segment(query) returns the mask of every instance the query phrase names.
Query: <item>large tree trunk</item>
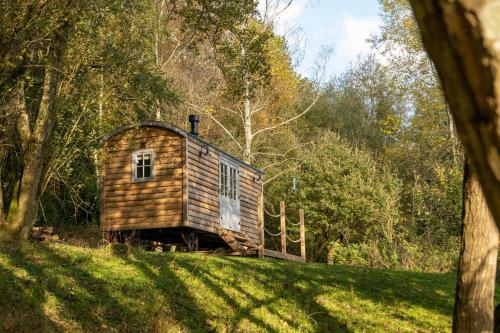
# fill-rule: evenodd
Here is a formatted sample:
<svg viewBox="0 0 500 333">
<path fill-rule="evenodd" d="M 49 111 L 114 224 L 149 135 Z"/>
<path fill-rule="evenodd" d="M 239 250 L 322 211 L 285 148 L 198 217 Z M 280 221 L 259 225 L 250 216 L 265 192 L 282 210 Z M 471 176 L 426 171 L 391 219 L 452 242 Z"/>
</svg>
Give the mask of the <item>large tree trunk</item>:
<svg viewBox="0 0 500 333">
<path fill-rule="evenodd" d="M 23 89 L 22 84 L 20 84 L 20 88 L 13 91 L 11 96 L 9 96 L 9 102 L 4 105 L 0 110 L 1 111 L 0 122 L 0 129 L 4 136 L 0 140 L 0 225 L 5 224 L 5 215 L 4 211 L 5 205 L 4 188 L 2 180 L 3 170 L 10 151 L 13 146 L 12 142 L 14 141 L 15 128 L 17 111 L 21 108 L 25 108 Z"/>
<path fill-rule="evenodd" d="M 458 274 L 453 325 L 453 332 L 457 333 L 482 332 L 492 332 L 494 323 L 494 295 L 497 257 L 499 237 L 498 230 L 491 215 L 476 176 L 467 164 L 464 169 L 463 216 L 462 238 Z"/>
<path fill-rule="evenodd" d="M 53 48 L 46 64 L 42 94 L 37 115 L 32 133 L 26 123 L 28 118 L 25 110 L 19 109 L 18 130 L 21 138 L 29 138 L 26 143 L 23 139 L 23 171 L 15 197 L 11 201 L 7 218 L 8 235 L 12 239 L 26 238 L 38 215 L 39 191 L 40 182 L 43 177 L 42 173 L 47 145 L 50 141 L 51 129 L 54 119 L 54 102 L 62 65 L 62 60 L 68 36 L 69 26 L 67 22 L 52 42 Z"/>
<path fill-rule="evenodd" d="M 464 145 L 467 154 L 482 186 L 487 201 L 497 225 L 500 226 L 500 46 L 500 0 L 410 0 L 421 32 L 424 45 L 435 65 L 454 118 L 459 136 Z"/>
</svg>

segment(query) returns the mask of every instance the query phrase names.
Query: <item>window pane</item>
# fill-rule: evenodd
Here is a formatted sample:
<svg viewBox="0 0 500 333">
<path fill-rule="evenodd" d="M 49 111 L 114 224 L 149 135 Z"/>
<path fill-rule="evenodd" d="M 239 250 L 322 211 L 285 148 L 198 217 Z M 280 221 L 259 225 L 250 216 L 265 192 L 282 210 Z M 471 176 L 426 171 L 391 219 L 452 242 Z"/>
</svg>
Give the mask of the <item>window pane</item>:
<svg viewBox="0 0 500 333">
<path fill-rule="evenodd" d="M 228 197 L 228 179 L 227 166 L 228 165 L 224 164 L 224 196 Z"/>
<path fill-rule="evenodd" d="M 150 166 L 151 164 L 151 154 L 144 154 L 144 165 Z"/>
<path fill-rule="evenodd" d="M 231 189 L 232 194 L 231 198 L 234 199 L 236 198 L 236 189 L 234 185 L 235 183 L 236 178 L 235 169 L 233 168 L 231 168 L 231 175 L 232 173 L 231 182 Z"/>
<path fill-rule="evenodd" d="M 143 178 L 143 168 L 142 166 L 138 166 L 136 170 L 137 172 L 136 178 L 138 179 Z"/>
<path fill-rule="evenodd" d="M 141 155 L 137 155 L 137 166 L 142 166 L 143 164 L 143 156 Z"/>
<path fill-rule="evenodd" d="M 228 197 L 232 199 L 232 185 L 233 171 L 231 167 L 229 167 L 229 173 L 228 184 L 229 192 Z"/>
<path fill-rule="evenodd" d="M 233 187 L 234 197 L 233 199 L 237 200 L 237 171 L 235 168 L 234 170 Z"/>
<path fill-rule="evenodd" d="M 220 168 L 219 185 L 219 195 L 223 195 L 224 191 L 224 166 L 221 162 L 220 164 Z"/>
<path fill-rule="evenodd" d="M 151 177 L 151 166 L 145 166 L 144 169 L 144 178 L 148 178 Z"/>
</svg>

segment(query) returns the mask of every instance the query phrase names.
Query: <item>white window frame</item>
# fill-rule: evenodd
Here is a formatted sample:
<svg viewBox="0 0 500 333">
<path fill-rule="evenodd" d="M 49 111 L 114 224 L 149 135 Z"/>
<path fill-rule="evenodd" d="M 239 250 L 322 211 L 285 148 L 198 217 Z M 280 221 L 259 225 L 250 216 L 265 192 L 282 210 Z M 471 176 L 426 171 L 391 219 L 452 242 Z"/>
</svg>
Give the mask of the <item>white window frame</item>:
<svg viewBox="0 0 500 333">
<path fill-rule="evenodd" d="M 240 200 L 239 171 L 239 167 L 232 163 L 225 161 L 220 160 L 219 165 L 219 195 L 227 198 L 233 200 Z"/>
<path fill-rule="evenodd" d="M 155 155 L 153 150 L 151 149 L 143 149 L 135 151 L 132 154 L 132 178 L 133 182 L 142 182 L 153 181 L 154 179 L 154 165 Z M 138 178 L 137 175 L 137 157 L 140 155 L 148 155 L 146 154 L 150 154 L 151 158 L 150 169 L 151 167 L 151 172 L 150 177 L 144 177 Z M 143 168 L 144 170 L 144 165 Z"/>
</svg>

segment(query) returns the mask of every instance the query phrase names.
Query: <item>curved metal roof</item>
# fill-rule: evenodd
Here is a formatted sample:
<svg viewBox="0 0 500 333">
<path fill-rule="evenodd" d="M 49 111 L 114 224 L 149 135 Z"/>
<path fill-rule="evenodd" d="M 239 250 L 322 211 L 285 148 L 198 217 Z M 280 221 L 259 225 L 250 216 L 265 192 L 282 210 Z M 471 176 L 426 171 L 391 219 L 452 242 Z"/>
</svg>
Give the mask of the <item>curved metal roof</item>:
<svg viewBox="0 0 500 333">
<path fill-rule="evenodd" d="M 167 123 L 155 121 L 143 121 L 143 122 L 136 124 L 124 126 L 118 128 L 101 137 L 99 141 L 101 144 L 118 134 L 129 130 L 144 127 L 154 127 L 172 131 L 190 140 L 193 140 L 203 145 L 207 145 L 219 153 L 232 160 L 240 164 L 248 167 L 261 174 L 265 174 L 262 170 L 257 168 L 250 164 L 234 156 L 203 140 L 198 137 L 191 134 L 175 126 L 171 125 Z"/>
</svg>

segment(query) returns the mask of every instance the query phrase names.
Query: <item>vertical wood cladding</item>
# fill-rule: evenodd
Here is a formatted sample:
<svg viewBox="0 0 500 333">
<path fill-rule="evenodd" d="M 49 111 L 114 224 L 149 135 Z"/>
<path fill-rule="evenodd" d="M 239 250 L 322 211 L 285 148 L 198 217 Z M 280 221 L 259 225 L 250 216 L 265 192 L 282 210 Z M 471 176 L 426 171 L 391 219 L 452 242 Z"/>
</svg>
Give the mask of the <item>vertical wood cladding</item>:
<svg viewBox="0 0 500 333">
<path fill-rule="evenodd" d="M 204 155 L 199 154 L 203 145 L 188 139 L 187 155 L 188 183 L 188 222 L 190 226 L 214 232 L 219 226 L 219 170 L 219 160 L 218 153 L 212 149 L 208 149 L 208 154 Z"/>
</svg>

